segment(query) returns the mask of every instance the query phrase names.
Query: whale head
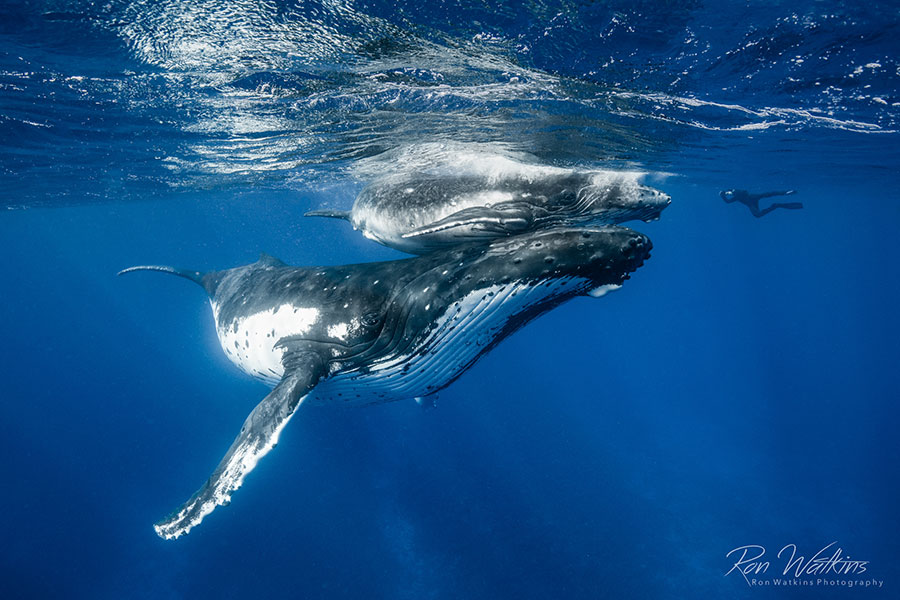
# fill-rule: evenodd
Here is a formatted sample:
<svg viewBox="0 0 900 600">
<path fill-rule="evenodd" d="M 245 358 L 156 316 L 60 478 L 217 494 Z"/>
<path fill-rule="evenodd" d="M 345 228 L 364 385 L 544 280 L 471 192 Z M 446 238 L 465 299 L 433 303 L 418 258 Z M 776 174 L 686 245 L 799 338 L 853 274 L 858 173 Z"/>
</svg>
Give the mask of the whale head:
<svg viewBox="0 0 900 600">
<path fill-rule="evenodd" d="M 645 235 L 627 228 L 615 226 L 600 227 L 559 227 L 511 237 L 494 242 L 479 260 L 472 265 L 471 271 L 489 271 L 495 280 L 517 280 L 539 285 L 566 279 L 570 279 L 580 284 L 577 288 L 589 291 L 603 285 L 619 285 L 649 257 L 652 244 Z"/>
<path fill-rule="evenodd" d="M 671 202 L 671 197 L 658 189 L 638 183 L 638 175 L 630 173 L 599 172 L 591 176 L 587 184 L 579 188 L 573 209 L 581 216 L 599 223 L 618 223 L 630 220 L 652 221 L 659 219 L 661 213 Z"/>
<path fill-rule="evenodd" d="M 646 236 L 630 229 L 616 226 L 599 227 L 557 227 L 496 240 L 488 246 L 475 246 L 447 254 L 449 260 L 429 290 L 441 299 L 438 303 L 448 305 L 467 297 L 481 297 L 492 292 L 503 293 L 509 296 L 502 310 L 513 313 L 527 308 L 532 317 L 573 297 L 586 295 L 597 296 L 619 287 L 650 255 L 652 244 Z M 524 304 L 511 298 L 523 293 L 529 299 Z"/>
<path fill-rule="evenodd" d="M 671 196 L 657 189 L 645 185 L 637 184 L 630 198 L 627 193 L 623 195 L 621 200 L 617 200 L 620 204 L 622 210 L 627 210 L 632 212 L 635 218 L 647 222 L 659 219 L 662 211 L 671 204 Z"/>
<path fill-rule="evenodd" d="M 563 228 L 559 227 L 496 240 L 487 246 L 475 244 L 409 261 L 407 272 L 417 265 L 422 270 L 392 288 L 381 315 L 377 336 L 365 349 L 357 348 L 354 355 L 372 358 L 365 370 L 369 383 L 344 394 L 343 398 L 363 397 L 363 402 L 379 402 L 395 396 L 413 397 L 434 393 L 452 382 L 481 356 L 528 322 L 576 296 L 600 296 L 621 286 L 649 255 L 651 243 L 644 235 L 622 227 L 583 228 Z M 332 395 L 326 400 L 339 399 Z"/>
</svg>

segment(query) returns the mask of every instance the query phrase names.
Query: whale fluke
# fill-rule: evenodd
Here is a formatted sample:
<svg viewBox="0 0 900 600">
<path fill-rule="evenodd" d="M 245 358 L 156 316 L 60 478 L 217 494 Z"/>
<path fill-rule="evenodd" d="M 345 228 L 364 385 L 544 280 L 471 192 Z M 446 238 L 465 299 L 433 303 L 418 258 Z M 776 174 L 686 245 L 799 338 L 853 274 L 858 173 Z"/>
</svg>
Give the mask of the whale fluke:
<svg viewBox="0 0 900 600">
<path fill-rule="evenodd" d="M 196 283 L 205 289 L 209 294 L 213 294 L 218 284 L 218 280 L 212 272 L 208 273 L 203 273 L 198 271 L 179 269 L 170 266 L 160 265 L 140 265 L 127 268 L 122 270 L 116 274 L 120 276 L 129 273 L 139 271 L 154 271 L 172 274 L 187 279 Z"/>
<path fill-rule="evenodd" d="M 331 210 L 323 209 L 321 210 L 315 210 L 309 211 L 304 214 L 305 217 L 323 217 L 341 219 L 350 221 L 351 215 L 350 211 Z"/>
<path fill-rule="evenodd" d="M 164 272 L 176 275 L 190 280 L 202 285 L 203 272 L 178 269 L 169 266 L 155 265 L 141 265 L 127 268 L 122 270 L 116 274 L 120 276 L 127 273 L 144 270 Z"/>
</svg>

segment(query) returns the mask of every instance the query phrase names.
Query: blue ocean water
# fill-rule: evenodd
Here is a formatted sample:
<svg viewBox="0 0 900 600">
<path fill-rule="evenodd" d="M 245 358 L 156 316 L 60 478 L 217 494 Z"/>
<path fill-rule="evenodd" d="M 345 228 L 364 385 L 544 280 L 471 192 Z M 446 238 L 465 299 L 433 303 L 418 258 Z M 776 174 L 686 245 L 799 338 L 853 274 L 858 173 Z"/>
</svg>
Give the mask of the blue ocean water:
<svg viewBox="0 0 900 600">
<path fill-rule="evenodd" d="M 900 216 L 900 6 L 895 2 L 474 2 L 144 0 L 95 2 L 35 0 L 0 3 L 0 205 L 2 323 L 0 395 L 2 466 L 0 593 L 4 598 L 542 598 L 896 598 L 900 587 L 898 436 L 900 297 L 896 241 Z M 300 266 L 402 258 L 337 222 L 301 218 L 310 207 L 348 208 L 363 185 L 387 173 L 471 160 L 494 155 L 558 167 L 635 169 L 674 199 L 659 222 L 630 224 L 654 241 L 653 257 L 615 295 L 575 299 L 515 333 L 442 393 L 432 411 L 407 401 L 362 408 L 303 407 L 227 507 L 218 509 L 186 537 L 164 542 L 150 527 L 201 485 L 267 387 L 237 371 L 220 350 L 205 295 L 182 280 L 160 276 L 116 278 L 122 267 L 150 263 L 214 270 L 252 262 L 263 251 Z M 786 545 L 808 558 L 834 541 L 844 560 L 865 561 L 865 572 L 784 577 Z M 777 210 L 761 219 L 718 196 L 729 188 L 796 191 L 803 210 Z M 728 551 L 752 544 L 765 547 L 769 570 L 750 576 L 769 585 L 748 585 Z M 779 579 L 814 582 L 809 586 L 773 585 Z"/>
</svg>

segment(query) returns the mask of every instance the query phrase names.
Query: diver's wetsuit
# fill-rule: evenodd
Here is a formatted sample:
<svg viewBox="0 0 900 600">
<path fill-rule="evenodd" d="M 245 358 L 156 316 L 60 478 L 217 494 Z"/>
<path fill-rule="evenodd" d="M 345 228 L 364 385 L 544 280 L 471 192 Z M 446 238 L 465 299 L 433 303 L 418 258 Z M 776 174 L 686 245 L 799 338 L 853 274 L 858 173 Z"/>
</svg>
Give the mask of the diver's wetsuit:
<svg viewBox="0 0 900 600">
<path fill-rule="evenodd" d="M 727 203 L 740 202 L 748 207 L 753 216 L 759 218 L 778 208 L 793 209 L 799 209 L 803 208 L 803 204 L 799 202 L 783 203 L 774 203 L 764 209 L 759 209 L 759 203 L 760 199 L 776 196 L 791 195 L 797 193 L 793 190 L 768 192 L 759 194 L 751 194 L 746 190 L 741 190 L 733 189 L 720 192 L 720 197 Z"/>
</svg>

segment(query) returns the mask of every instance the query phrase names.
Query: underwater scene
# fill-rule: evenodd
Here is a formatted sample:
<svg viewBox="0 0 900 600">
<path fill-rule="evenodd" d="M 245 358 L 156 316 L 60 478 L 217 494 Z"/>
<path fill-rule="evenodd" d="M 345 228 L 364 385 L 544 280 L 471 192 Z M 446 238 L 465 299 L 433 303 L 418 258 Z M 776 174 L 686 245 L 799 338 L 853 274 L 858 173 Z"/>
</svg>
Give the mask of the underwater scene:
<svg viewBox="0 0 900 600">
<path fill-rule="evenodd" d="M 0 478 L 0 598 L 619 599 L 899 598 L 900 594 L 900 272 L 900 3 L 894 1 L 506 0 L 0 0 Z"/>
</svg>

